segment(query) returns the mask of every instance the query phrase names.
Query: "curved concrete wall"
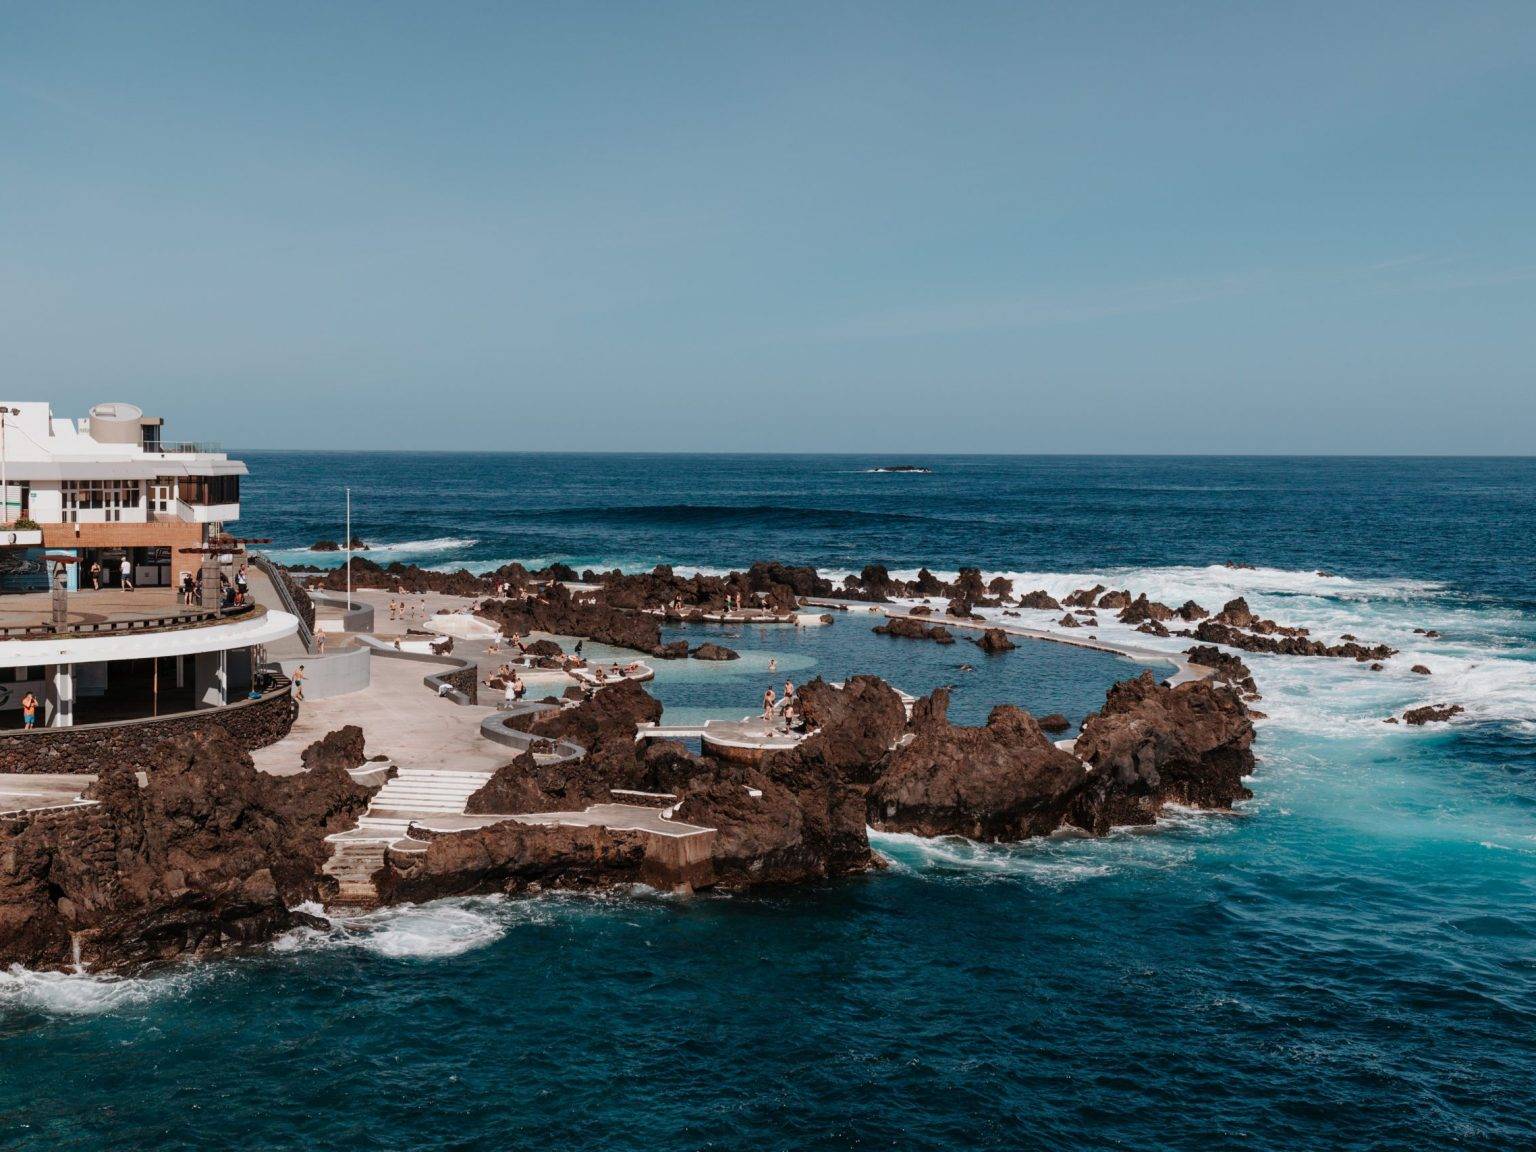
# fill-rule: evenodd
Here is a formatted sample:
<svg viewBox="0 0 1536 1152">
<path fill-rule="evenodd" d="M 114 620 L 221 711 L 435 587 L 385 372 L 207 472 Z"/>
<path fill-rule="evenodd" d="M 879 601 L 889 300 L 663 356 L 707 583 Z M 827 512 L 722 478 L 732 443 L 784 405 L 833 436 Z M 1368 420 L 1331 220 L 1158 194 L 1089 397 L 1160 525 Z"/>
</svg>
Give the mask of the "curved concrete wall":
<svg viewBox="0 0 1536 1152">
<path fill-rule="evenodd" d="M 558 706 L 545 703 L 524 701 L 512 705 L 484 719 L 481 724 L 481 736 L 495 743 L 515 749 L 519 753 L 530 751 L 535 744 L 550 744 L 549 739 L 512 726 L 516 723 L 530 721 L 542 712 L 558 710 Z M 554 743 L 554 752 L 560 762 L 575 760 L 585 755 L 585 749 L 574 741 L 561 740 Z"/>
<path fill-rule="evenodd" d="M 306 699 L 319 700 L 361 691 L 367 688 L 371 682 L 371 649 L 362 645 L 328 652 L 324 655 L 314 654 L 268 661 L 268 665 L 280 668 L 284 676 L 291 678 L 301 664 L 305 669 L 304 692 Z"/>
<path fill-rule="evenodd" d="M 368 650 L 381 657 L 451 665 L 448 669 L 423 676 L 423 685 L 460 705 L 472 705 L 477 703 L 476 685 L 478 676 L 478 662 L 460 657 L 403 651 L 375 640 Z M 462 684 L 464 672 L 470 672 L 467 685 Z M 445 685 L 448 691 L 441 692 Z"/>
<path fill-rule="evenodd" d="M 351 608 L 347 607 L 346 596 L 311 590 L 306 592 L 310 600 L 317 605 L 341 610 L 344 631 L 370 633 L 374 630 L 375 611 L 372 605 L 358 600 L 354 597 Z"/>
</svg>

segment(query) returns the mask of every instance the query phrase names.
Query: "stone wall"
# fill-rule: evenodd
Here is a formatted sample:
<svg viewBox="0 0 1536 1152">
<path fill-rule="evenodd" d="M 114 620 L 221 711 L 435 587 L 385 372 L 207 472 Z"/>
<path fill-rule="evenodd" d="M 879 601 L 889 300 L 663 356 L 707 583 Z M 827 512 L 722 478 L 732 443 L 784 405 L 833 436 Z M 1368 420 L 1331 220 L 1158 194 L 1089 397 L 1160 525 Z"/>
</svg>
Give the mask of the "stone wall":
<svg viewBox="0 0 1536 1152">
<path fill-rule="evenodd" d="M 474 705 L 478 703 L 478 667 L 472 666 L 441 677 L 442 681 L 448 684 L 467 698 L 469 704 Z"/>
<path fill-rule="evenodd" d="M 154 749 L 167 738 L 217 726 L 225 730 L 237 744 L 248 752 L 282 740 L 292 727 L 299 705 L 293 701 L 287 685 L 259 700 L 241 702 L 227 707 L 155 719 L 32 731 L 12 731 L 0 734 L 0 773 L 93 773 L 114 762 L 145 770 L 154 767 Z"/>
</svg>

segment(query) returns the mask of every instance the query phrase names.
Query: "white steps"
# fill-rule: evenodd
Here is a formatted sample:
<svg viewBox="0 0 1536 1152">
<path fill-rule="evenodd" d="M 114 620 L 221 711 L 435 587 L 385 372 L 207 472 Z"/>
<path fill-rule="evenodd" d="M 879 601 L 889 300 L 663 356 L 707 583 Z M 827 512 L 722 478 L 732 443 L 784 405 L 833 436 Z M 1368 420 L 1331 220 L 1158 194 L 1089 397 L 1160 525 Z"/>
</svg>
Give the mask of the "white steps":
<svg viewBox="0 0 1536 1152">
<path fill-rule="evenodd" d="M 335 846 L 322 871 L 338 880 L 339 890 L 333 903 L 349 906 L 370 906 L 377 903 L 377 893 L 370 878 L 383 864 L 386 847 L 405 838 L 413 818 L 438 814 L 463 814 L 468 798 L 488 781 L 493 773 L 439 769 L 402 768 L 374 794 L 368 809 L 355 828 L 326 837 Z"/>
</svg>

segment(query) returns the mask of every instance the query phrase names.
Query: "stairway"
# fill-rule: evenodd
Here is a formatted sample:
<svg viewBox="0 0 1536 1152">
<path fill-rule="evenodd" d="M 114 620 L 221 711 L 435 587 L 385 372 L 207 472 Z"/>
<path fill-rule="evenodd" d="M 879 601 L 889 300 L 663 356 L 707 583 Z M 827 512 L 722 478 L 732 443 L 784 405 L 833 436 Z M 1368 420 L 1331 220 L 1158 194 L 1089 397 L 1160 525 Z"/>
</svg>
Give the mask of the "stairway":
<svg viewBox="0 0 1536 1152">
<path fill-rule="evenodd" d="M 386 782 L 370 803 L 368 817 L 385 817 L 406 814 L 412 817 L 435 814 L 462 814 L 469 797 L 490 779 L 492 773 L 442 769 L 400 768 L 398 775 Z"/>
<path fill-rule="evenodd" d="M 405 840 L 410 822 L 435 816 L 463 814 L 468 798 L 489 780 L 492 773 L 438 769 L 402 768 L 377 791 L 357 827 L 326 838 L 335 847 L 321 871 L 337 880 L 339 888 L 331 906 L 370 907 L 378 903 L 378 895 L 370 876 L 384 864 L 385 848 Z"/>
</svg>

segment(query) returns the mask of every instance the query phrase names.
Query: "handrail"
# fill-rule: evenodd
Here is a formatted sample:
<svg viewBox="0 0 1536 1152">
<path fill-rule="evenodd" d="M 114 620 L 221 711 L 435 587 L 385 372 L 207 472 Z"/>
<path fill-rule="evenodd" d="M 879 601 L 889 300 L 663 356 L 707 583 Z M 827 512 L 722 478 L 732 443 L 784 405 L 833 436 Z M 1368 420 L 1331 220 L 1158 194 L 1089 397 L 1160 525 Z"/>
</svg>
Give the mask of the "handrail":
<svg viewBox="0 0 1536 1152">
<path fill-rule="evenodd" d="M 314 632 L 311 623 L 313 611 L 312 604 L 308 616 L 302 609 L 293 593 L 288 574 L 264 555 L 251 550 L 248 554 L 249 560 L 268 578 L 285 610 L 298 620 L 298 635 L 307 653 L 313 652 Z"/>
</svg>

